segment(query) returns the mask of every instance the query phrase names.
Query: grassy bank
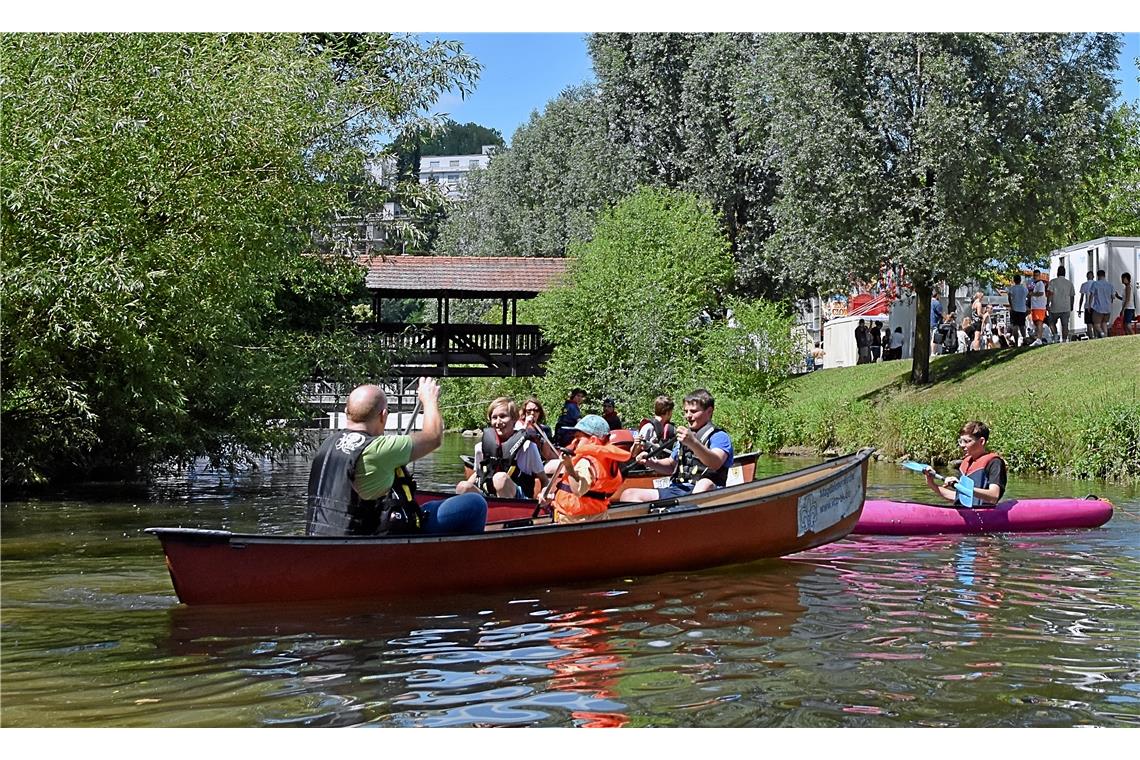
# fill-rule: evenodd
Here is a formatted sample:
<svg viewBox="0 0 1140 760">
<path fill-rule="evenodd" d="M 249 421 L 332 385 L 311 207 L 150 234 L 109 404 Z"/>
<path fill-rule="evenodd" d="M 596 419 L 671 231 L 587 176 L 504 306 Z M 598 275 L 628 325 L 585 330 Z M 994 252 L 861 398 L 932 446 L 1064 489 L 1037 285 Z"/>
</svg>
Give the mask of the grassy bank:
<svg viewBox="0 0 1140 760">
<path fill-rule="evenodd" d="M 1002 453 L 1013 471 L 1035 471 L 1067 477 L 1104 478 L 1126 482 L 1140 479 L 1140 336 L 1022 349 L 996 350 L 934 358 L 931 365 L 932 385 L 916 389 L 908 384 L 910 360 L 827 370 L 794 378 L 785 387 L 784 399 L 718 400 L 718 418 L 734 433 L 739 451 L 754 448 L 771 452 L 800 446 L 818 452 L 873 446 L 886 456 L 945 463 L 958 458 L 957 431 L 965 420 L 980 419 L 992 428 L 991 448 Z"/>
</svg>

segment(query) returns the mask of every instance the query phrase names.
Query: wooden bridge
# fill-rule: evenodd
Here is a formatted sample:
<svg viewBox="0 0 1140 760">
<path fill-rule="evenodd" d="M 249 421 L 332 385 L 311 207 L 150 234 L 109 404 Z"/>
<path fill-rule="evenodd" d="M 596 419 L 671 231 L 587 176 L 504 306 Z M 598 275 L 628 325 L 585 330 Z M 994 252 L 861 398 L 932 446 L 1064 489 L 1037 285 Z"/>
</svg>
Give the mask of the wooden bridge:
<svg viewBox="0 0 1140 760">
<path fill-rule="evenodd" d="M 439 376 L 540 376 L 553 347 L 543 339 L 538 326 L 517 324 L 517 300 L 532 298 L 561 281 L 567 273 L 566 259 L 538 258 L 413 256 L 363 257 L 358 260 L 367 268 L 365 282 L 372 296 L 372 322 L 363 329 L 375 335 L 378 348 L 395 354 L 394 375 L 398 377 Z M 384 298 L 436 299 L 437 320 L 431 324 L 399 324 L 382 322 L 382 307 Z M 457 299 L 499 300 L 502 308 L 501 324 L 454 324 L 450 322 L 451 301 Z"/>
</svg>

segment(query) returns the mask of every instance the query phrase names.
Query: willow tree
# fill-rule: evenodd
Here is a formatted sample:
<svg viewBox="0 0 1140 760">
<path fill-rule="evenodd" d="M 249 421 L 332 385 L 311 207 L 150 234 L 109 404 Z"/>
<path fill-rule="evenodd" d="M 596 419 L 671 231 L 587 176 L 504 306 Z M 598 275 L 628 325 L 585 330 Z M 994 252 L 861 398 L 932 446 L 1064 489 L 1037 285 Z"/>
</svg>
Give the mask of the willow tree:
<svg viewBox="0 0 1140 760">
<path fill-rule="evenodd" d="M 312 235 L 360 201 L 360 190 L 349 181 L 373 155 L 376 135 L 419 127 L 420 112 L 451 86 L 469 88 L 478 66 L 456 46 L 387 35 L 11 34 L 0 37 L 2 251 L 3 473 L 5 484 L 145 474 L 154 463 L 208 454 L 220 463 L 290 445 L 293 433 L 274 421 L 298 416 L 298 388 L 315 366 L 362 369 L 358 348 L 338 326 L 346 319 L 361 272 L 339 261 L 310 257 Z"/>
<path fill-rule="evenodd" d="M 941 280 L 962 281 L 995 260 L 1014 264 L 1038 258 L 1052 244 L 1070 216 L 1074 189 L 1095 164 L 1116 91 L 1113 75 L 1120 43 L 1117 34 L 783 34 L 764 37 L 752 82 L 751 117 L 764 131 L 772 165 L 782 182 L 773 211 L 776 229 L 765 245 L 767 267 L 792 282 L 807 281 L 824 291 L 878 275 L 882 267 L 892 268 L 912 283 L 918 302 L 912 382 L 929 383 L 929 310 L 932 287 Z"/>
</svg>

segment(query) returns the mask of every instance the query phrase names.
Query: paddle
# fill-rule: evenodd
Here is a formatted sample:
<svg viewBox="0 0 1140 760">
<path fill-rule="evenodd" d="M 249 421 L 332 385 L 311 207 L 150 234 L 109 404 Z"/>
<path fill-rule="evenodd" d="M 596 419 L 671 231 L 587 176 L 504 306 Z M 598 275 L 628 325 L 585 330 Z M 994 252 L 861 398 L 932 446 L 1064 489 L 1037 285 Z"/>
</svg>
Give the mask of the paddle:
<svg viewBox="0 0 1140 760">
<path fill-rule="evenodd" d="M 647 454 L 647 460 L 656 458 L 656 456 L 667 449 L 672 448 L 676 441 L 676 437 L 674 436 L 667 439 L 654 449 Z M 625 475 L 635 467 L 639 465 L 635 460 L 631 460 L 630 462 L 621 466 L 623 475 Z"/>
<path fill-rule="evenodd" d="M 417 399 L 407 424 L 402 432 L 403 435 L 408 435 L 414 426 L 415 420 L 421 408 L 422 401 L 417 397 Z"/>
<path fill-rule="evenodd" d="M 955 483 L 955 490 L 959 497 L 963 505 L 967 508 L 972 508 L 975 502 L 974 495 L 975 485 L 971 478 L 966 475 L 961 475 Z M 934 470 L 931 466 L 927 464 L 907 460 L 900 464 L 905 468 L 917 472 L 925 474 L 926 470 Z"/>
<path fill-rule="evenodd" d="M 543 504 L 550 496 L 556 484 L 557 479 L 562 471 L 564 464 L 564 460 L 560 460 L 558 466 L 548 481 L 547 486 L 539 496 L 537 505 L 532 515 L 532 520 L 539 516 L 543 508 Z"/>
</svg>

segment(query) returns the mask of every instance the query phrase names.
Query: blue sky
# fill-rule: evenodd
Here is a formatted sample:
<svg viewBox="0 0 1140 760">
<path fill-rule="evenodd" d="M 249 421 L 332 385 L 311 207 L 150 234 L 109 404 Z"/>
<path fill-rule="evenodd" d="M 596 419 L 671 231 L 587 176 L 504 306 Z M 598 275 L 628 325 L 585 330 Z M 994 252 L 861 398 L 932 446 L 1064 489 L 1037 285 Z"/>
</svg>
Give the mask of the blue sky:
<svg viewBox="0 0 1140 760">
<path fill-rule="evenodd" d="M 542 111 L 546 104 L 566 88 L 593 80 L 593 74 L 584 33 L 430 33 L 423 36 L 459 40 L 484 68 L 474 93 L 464 100 L 456 94 L 449 94 L 440 101 L 436 110 L 447 113 L 458 123 L 473 122 L 499 130 L 509 143 L 515 130 L 529 119 L 533 110 Z M 1140 97 L 1138 92 L 1136 60 L 1140 55 L 1140 33 L 1127 33 L 1125 37 L 1121 58 L 1122 93 L 1126 100 L 1133 101 Z"/>
</svg>

